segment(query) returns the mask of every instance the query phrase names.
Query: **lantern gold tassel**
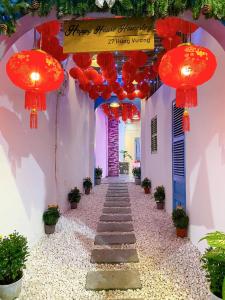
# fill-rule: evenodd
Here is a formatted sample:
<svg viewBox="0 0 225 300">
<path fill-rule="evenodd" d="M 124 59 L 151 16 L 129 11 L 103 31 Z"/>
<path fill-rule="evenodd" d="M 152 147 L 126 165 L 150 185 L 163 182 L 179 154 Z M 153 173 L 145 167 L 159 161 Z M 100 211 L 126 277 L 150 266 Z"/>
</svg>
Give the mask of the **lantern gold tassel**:
<svg viewBox="0 0 225 300">
<path fill-rule="evenodd" d="M 38 125 L 38 116 L 37 111 L 36 109 L 32 109 L 30 115 L 30 128 L 33 129 L 37 129 Z"/>
<path fill-rule="evenodd" d="M 190 131 L 190 118 L 189 113 L 187 109 L 185 109 L 183 115 L 183 131 L 186 132 Z"/>
</svg>

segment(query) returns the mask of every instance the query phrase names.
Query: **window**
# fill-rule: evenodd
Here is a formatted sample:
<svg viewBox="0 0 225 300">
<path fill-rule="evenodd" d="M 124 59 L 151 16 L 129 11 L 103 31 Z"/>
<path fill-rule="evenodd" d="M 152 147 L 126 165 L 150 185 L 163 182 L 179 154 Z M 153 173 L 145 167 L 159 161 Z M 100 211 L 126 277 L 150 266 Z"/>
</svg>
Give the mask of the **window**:
<svg viewBox="0 0 225 300">
<path fill-rule="evenodd" d="M 151 121 L 151 152 L 153 153 L 157 153 L 157 116 L 155 116 Z"/>
</svg>

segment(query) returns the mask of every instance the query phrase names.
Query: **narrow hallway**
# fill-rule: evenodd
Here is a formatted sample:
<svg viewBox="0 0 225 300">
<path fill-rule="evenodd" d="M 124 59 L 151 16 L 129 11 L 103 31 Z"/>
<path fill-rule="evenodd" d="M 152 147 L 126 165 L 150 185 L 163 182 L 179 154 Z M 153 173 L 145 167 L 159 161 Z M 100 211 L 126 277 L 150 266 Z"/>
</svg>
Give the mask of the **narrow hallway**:
<svg viewBox="0 0 225 300">
<path fill-rule="evenodd" d="M 195 246 L 187 239 L 176 238 L 175 230 L 172 224 L 170 216 L 164 211 L 160 211 L 155 208 L 155 204 L 151 196 L 144 194 L 141 188 L 133 183 L 127 183 L 130 199 L 136 245 L 123 245 L 121 249 L 137 249 L 139 262 L 124 264 L 91 264 L 91 252 L 94 247 L 97 225 L 101 216 L 109 184 L 103 184 L 94 188 L 90 196 L 82 196 L 81 202 L 77 210 L 70 211 L 61 217 L 56 229 L 56 234 L 49 236 L 44 236 L 32 251 L 27 266 L 22 292 L 19 299 L 28 299 L 73 300 L 134 299 L 157 300 L 165 299 L 170 300 L 208 300 L 210 296 L 207 283 L 200 267 L 200 254 Z M 142 289 L 122 291 L 115 290 L 105 291 L 85 291 L 86 274 L 91 271 L 113 270 L 139 270 Z"/>
</svg>

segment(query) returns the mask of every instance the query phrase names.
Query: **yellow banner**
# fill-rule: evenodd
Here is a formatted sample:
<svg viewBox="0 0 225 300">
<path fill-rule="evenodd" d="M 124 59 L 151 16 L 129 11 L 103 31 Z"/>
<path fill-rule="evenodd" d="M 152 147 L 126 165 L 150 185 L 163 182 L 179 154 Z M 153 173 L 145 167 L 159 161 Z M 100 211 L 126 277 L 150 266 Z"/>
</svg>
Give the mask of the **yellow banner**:
<svg viewBox="0 0 225 300">
<path fill-rule="evenodd" d="M 115 18 L 113 19 L 106 19 L 84 20 L 83 21 L 73 20 L 64 22 L 64 53 L 98 52 L 106 51 L 147 50 L 154 49 L 154 34 L 152 28 L 152 20 L 149 18 Z"/>
</svg>

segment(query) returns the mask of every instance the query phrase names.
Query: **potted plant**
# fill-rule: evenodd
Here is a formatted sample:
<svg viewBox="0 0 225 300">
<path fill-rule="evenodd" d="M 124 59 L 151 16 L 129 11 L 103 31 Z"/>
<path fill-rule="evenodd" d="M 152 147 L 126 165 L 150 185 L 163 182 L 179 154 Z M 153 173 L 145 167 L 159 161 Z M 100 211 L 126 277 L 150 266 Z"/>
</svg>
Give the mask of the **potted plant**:
<svg viewBox="0 0 225 300">
<path fill-rule="evenodd" d="M 101 184 L 102 172 L 103 174 L 102 169 L 103 168 L 98 167 L 96 168 L 95 169 L 95 181 L 96 185 L 100 185 Z"/>
<path fill-rule="evenodd" d="M 210 247 L 205 252 L 202 257 L 203 268 L 207 271 L 207 278 L 210 283 L 211 297 L 212 300 L 221 299 L 225 299 L 225 233 L 216 231 L 216 232 L 209 233 L 199 241 L 206 240 Z"/>
<path fill-rule="evenodd" d="M 142 187 L 144 188 L 145 194 L 150 194 L 151 190 L 151 182 L 147 177 L 145 178 L 144 179 L 141 184 Z"/>
<path fill-rule="evenodd" d="M 84 177 L 83 183 L 83 187 L 86 195 L 89 195 L 90 193 L 91 188 L 92 190 L 92 182 L 90 177 L 86 177 L 85 179 Z"/>
<path fill-rule="evenodd" d="M 134 167 L 132 171 L 133 175 L 135 179 L 135 184 L 137 185 L 141 185 L 141 167 Z"/>
<path fill-rule="evenodd" d="M 157 206 L 157 209 L 162 209 L 164 208 L 165 200 L 165 188 L 163 186 L 160 186 L 156 187 L 154 194 L 154 198 L 156 202 Z"/>
<path fill-rule="evenodd" d="M 189 218 L 186 214 L 186 213 L 182 207 L 178 206 L 177 208 L 173 210 L 172 217 L 173 222 L 175 227 L 176 227 L 176 232 L 177 236 L 182 238 L 187 237 L 187 230 L 189 222 Z"/>
<path fill-rule="evenodd" d="M 119 162 L 120 175 L 121 174 L 129 174 L 129 162 L 125 161 L 128 159 L 132 160 L 132 156 L 128 153 L 129 152 L 125 150 L 121 150 L 120 153 L 122 154 L 123 158 L 123 162 Z"/>
<path fill-rule="evenodd" d="M 23 272 L 26 266 L 25 264 L 27 260 L 28 255 L 29 255 L 27 243 L 27 239 L 23 236 L 16 232 L 15 232 L 6 237 L 0 237 L 0 298 L 3 300 L 10 300 L 14 299 L 18 297 L 21 291 Z"/>
<path fill-rule="evenodd" d="M 71 209 L 75 209 L 77 208 L 77 204 L 80 202 L 81 196 L 80 190 L 76 187 L 70 191 L 68 195 L 68 201 L 69 201 L 71 205 Z"/>
<path fill-rule="evenodd" d="M 57 205 L 50 205 L 47 210 L 43 213 L 43 217 L 45 232 L 47 234 L 53 234 L 55 231 L 55 226 L 58 221 L 59 217 L 60 217 L 60 213 Z"/>
</svg>

